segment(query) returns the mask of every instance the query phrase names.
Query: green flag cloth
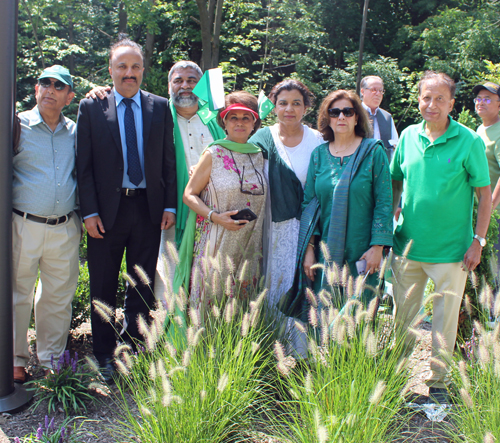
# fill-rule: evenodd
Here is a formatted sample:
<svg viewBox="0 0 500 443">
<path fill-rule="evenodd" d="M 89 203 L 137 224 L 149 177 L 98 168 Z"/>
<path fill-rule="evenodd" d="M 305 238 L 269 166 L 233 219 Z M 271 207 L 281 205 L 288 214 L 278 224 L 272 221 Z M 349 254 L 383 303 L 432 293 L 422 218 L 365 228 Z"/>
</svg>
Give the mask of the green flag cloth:
<svg viewBox="0 0 500 443">
<path fill-rule="evenodd" d="M 205 72 L 193 90 L 193 93 L 200 99 L 208 103 L 209 109 L 211 112 L 221 108 L 225 105 L 222 69 L 218 68 L 214 69 L 210 69 Z"/>
<path fill-rule="evenodd" d="M 179 250 L 179 262 L 175 269 L 173 288 L 173 293 L 178 294 L 180 288 L 183 287 L 187 294 L 189 292 L 190 280 L 192 266 L 197 214 L 191 210 L 186 223 L 183 238 Z M 223 139 L 224 140 L 216 140 L 208 146 L 219 145 L 235 152 L 248 154 L 262 152 L 259 147 L 250 143 L 238 143 Z M 182 327 L 174 322 L 169 324 L 168 319 L 166 324 L 167 334 L 170 338 L 179 337 L 179 334 L 183 334 L 187 323 L 184 312 L 179 310 L 176 303 L 176 308 L 175 316 L 179 316 L 182 322 Z"/>
<path fill-rule="evenodd" d="M 176 225 L 176 244 L 178 249 L 180 246 L 186 222 L 188 217 L 189 209 L 182 201 L 184 190 L 189 180 L 189 176 L 185 156 L 185 152 L 182 137 L 179 129 L 176 109 L 171 100 L 170 103 L 170 110 L 172 115 L 174 126 L 174 141 L 176 157 L 177 189 L 177 202 Z M 224 131 L 220 128 L 215 120 L 211 119 L 206 123 L 204 122 L 213 138 L 215 140 L 225 137 Z M 199 109 L 198 114 L 203 122 L 203 120 L 200 114 L 201 109 Z"/>
<path fill-rule="evenodd" d="M 203 104 L 205 105 L 200 106 L 198 113 L 197 113 L 204 125 L 205 124 L 206 125 L 217 117 L 218 113 L 219 112 L 213 111 L 211 111 L 208 103 Z M 202 103 L 201 99 L 199 103 Z"/>
<path fill-rule="evenodd" d="M 258 100 L 259 116 L 261 120 L 264 120 L 267 116 L 275 107 L 275 106 L 267 96 L 265 95 L 263 90 L 261 90 L 259 94 Z"/>
</svg>

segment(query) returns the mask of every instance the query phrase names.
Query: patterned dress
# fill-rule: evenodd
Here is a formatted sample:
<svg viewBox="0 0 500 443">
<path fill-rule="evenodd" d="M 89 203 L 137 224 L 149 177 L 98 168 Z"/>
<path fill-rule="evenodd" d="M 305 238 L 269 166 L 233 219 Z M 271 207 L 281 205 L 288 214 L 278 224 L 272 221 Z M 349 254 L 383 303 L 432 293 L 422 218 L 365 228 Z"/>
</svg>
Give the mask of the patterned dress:
<svg viewBox="0 0 500 443">
<path fill-rule="evenodd" d="M 220 302 L 225 293 L 230 297 L 236 297 L 243 299 L 250 297 L 258 283 L 261 272 L 262 242 L 262 229 L 266 203 L 267 185 L 263 170 L 263 158 L 261 154 L 244 154 L 232 151 L 218 145 L 207 148 L 212 157 L 212 168 L 209 183 L 200 195 L 201 200 L 210 208 L 220 213 L 228 211 L 249 208 L 257 215 L 257 219 L 249 223 L 243 228 L 237 231 L 228 231 L 219 225 L 211 223 L 202 216 L 197 215 L 193 259 L 193 265 L 191 275 L 190 306 L 202 311 L 216 300 Z"/>
</svg>

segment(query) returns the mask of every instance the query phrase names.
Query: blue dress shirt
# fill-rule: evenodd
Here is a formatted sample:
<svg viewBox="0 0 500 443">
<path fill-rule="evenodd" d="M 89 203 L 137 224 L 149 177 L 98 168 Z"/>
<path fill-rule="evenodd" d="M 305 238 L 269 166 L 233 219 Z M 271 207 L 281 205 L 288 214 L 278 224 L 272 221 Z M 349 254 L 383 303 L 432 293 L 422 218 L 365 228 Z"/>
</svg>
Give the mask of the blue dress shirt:
<svg viewBox="0 0 500 443">
<path fill-rule="evenodd" d="M 126 106 L 123 100 L 125 98 L 114 89 L 114 93 L 117 113 L 117 117 L 119 126 L 124 164 L 124 169 L 122 187 L 131 189 L 138 188 L 146 188 L 146 184 L 144 166 L 143 130 L 143 125 L 140 90 L 130 99 L 133 100 L 132 107 L 135 123 L 137 138 L 137 144 L 140 163 L 143 176 L 143 180 L 136 186 L 131 182 L 127 173 L 128 169 L 127 152 L 127 146 L 126 142 L 124 118 Z"/>
</svg>

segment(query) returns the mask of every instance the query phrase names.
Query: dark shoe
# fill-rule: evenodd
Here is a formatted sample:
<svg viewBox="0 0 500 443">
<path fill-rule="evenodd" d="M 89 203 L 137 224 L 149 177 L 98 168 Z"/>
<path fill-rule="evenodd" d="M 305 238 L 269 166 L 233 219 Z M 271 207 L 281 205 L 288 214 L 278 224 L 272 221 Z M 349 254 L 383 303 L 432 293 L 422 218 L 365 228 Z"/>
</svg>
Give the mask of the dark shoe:
<svg viewBox="0 0 500 443">
<path fill-rule="evenodd" d="M 116 370 L 112 358 L 108 358 L 100 362 L 99 367 L 100 365 L 100 372 L 102 377 L 105 382 L 105 383 L 109 385 L 114 384 L 114 377 L 116 374 Z"/>
<path fill-rule="evenodd" d="M 431 387 L 429 389 L 429 398 L 437 404 L 443 405 L 448 404 L 450 404 L 450 400 L 449 395 L 447 389 L 443 388 Z"/>
<path fill-rule="evenodd" d="M 13 369 L 13 374 L 14 382 L 23 384 L 26 380 L 26 372 L 24 366 L 14 366 Z"/>
</svg>

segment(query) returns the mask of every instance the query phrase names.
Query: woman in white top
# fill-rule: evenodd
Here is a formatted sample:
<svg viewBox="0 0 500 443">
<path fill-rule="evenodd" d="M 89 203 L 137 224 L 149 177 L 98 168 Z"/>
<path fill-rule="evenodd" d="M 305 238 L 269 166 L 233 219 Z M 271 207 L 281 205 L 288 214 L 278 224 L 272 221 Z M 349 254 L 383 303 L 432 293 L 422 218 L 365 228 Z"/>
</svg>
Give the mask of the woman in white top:
<svg viewBox="0 0 500 443">
<path fill-rule="evenodd" d="M 312 105 L 313 95 L 303 83 L 297 80 L 287 79 L 274 86 L 268 98 L 274 103 L 278 122 L 273 126 L 260 129 L 249 141 L 261 147 L 266 159 L 264 170 L 269 183 L 269 194 L 267 204 L 263 246 L 266 286 L 269 290 L 268 299 L 271 306 L 276 306 L 280 299 L 292 286 L 294 275 L 303 191 L 311 154 L 316 147 L 324 142 L 320 133 L 303 124 L 302 120 L 307 111 Z M 299 354 L 305 354 L 304 341 L 295 338 L 292 345 Z"/>
</svg>

